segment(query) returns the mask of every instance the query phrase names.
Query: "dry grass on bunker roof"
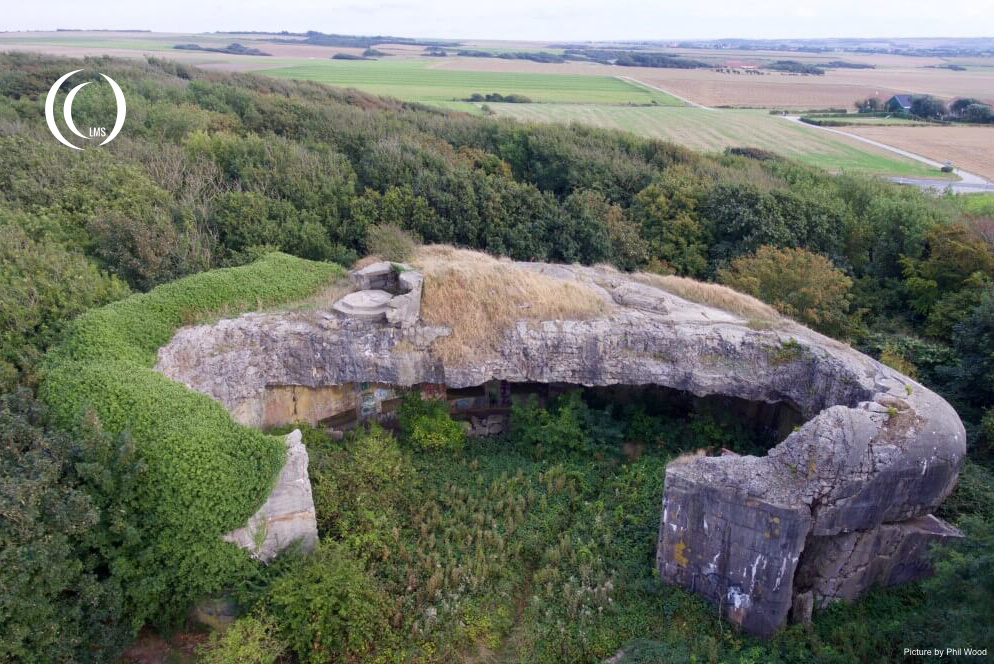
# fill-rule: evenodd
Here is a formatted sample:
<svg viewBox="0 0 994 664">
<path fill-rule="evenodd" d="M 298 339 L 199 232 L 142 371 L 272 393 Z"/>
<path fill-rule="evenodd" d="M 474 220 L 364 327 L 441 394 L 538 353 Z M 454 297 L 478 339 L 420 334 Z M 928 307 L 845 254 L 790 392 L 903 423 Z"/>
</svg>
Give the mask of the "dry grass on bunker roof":
<svg viewBox="0 0 994 664">
<path fill-rule="evenodd" d="M 788 321 L 771 306 L 751 296 L 718 284 L 697 281 L 688 278 L 671 275 L 662 275 L 647 273 L 638 273 L 631 275 L 633 279 L 649 286 L 655 287 L 689 301 L 723 310 L 741 317 L 751 324 L 766 325 L 773 327 L 785 325 Z"/>
<path fill-rule="evenodd" d="M 443 246 L 427 246 L 419 249 L 412 262 L 425 276 L 421 315 L 426 324 L 449 326 L 453 334 L 435 341 L 435 349 L 446 361 L 457 362 L 480 357 L 496 350 L 505 331 L 518 320 L 580 320 L 598 316 L 607 312 L 610 306 L 595 289 L 584 283 L 565 281 L 518 267 L 506 259 L 498 259 L 482 253 Z"/>
</svg>

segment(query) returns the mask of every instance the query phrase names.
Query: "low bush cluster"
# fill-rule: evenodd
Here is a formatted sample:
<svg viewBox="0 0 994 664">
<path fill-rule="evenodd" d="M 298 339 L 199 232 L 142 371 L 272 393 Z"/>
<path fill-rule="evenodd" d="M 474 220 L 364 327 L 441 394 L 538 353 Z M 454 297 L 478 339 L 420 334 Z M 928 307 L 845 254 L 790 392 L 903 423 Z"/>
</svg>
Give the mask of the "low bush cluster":
<svg viewBox="0 0 994 664">
<path fill-rule="evenodd" d="M 417 448 L 425 450 L 441 450 L 458 451 L 464 443 L 466 436 L 464 424 L 456 421 L 450 416 L 448 403 L 444 400 L 432 399 L 423 399 L 417 391 L 411 391 L 406 395 L 398 413 L 398 420 L 405 440 Z"/>
</svg>

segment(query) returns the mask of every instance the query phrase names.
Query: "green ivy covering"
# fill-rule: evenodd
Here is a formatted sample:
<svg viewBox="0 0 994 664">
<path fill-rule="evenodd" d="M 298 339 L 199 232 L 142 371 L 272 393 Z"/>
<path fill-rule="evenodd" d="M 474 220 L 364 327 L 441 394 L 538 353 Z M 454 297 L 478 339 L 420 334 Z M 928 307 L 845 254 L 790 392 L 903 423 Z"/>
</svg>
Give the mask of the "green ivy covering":
<svg viewBox="0 0 994 664">
<path fill-rule="evenodd" d="M 264 501 L 286 456 L 282 438 L 236 424 L 220 404 L 154 371 L 157 349 L 166 343 L 180 326 L 221 311 L 229 315 L 310 296 L 342 268 L 273 252 L 247 266 L 215 270 L 184 278 L 81 315 L 69 327 L 63 343 L 52 349 L 44 359 L 40 394 L 57 422 L 69 430 L 79 427 L 88 411 L 96 415 L 105 432 L 130 435 L 144 466 L 134 504 L 118 505 L 122 521 L 131 524 L 132 534 L 116 546 L 111 573 L 120 577 L 136 620 L 177 618 L 197 596 L 223 588 L 247 556 L 220 538 L 222 534 L 241 525 Z"/>
</svg>

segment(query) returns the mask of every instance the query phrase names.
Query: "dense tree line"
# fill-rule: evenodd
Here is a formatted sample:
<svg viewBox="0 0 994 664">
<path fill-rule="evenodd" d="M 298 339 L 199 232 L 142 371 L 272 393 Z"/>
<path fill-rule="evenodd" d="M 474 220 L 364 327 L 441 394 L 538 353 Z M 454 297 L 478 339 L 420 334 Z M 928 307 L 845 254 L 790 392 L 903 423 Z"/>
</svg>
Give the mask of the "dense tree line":
<svg viewBox="0 0 994 664">
<path fill-rule="evenodd" d="M 816 65 L 793 60 L 779 60 L 763 66 L 764 68 L 776 71 L 780 71 L 790 73 L 814 75 L 825 75 L 824 65 Z"/>
<path fill-rule="evenodd" d="M 494 58 L 516 60 L 527 60 L 542 63 L 561 63 L 566 62 L 567 58 L 563 55 L 543 51 L 535 52 L 530 51 L 514 52 L 496 52 L 467 49 L 462 49 L 456 52 L 456 55 L 463 57 Z"/>
<path fill-rule="evenodd" d="M 565 59 L 584 60 L 589 60 L 606 64 L 630 67 L 672 68 L 684 69 L 705 68 L 712 66 L 705 62 L 664 53 L 622 50 L 587 48 L 569 48 L 564 51 Z"/>
<path fill-rule="evenodd" d="M 4 582 L 0 622 L 6 632 L 36 620 L 17 608 L 27 592 L 46 587 L 42 619 L 73 636 L 59 646 L 85 654 L 94 642 L 121 643 L 105 633 L 124 617 L 101 619 L 63 598 L 112 612 L 121 602 L 101 565 L 110 547 L 127 546 L 127 520 L 82 537 L 83 526 L 110 519 L 127 489 L 114 486 L 106 469 L 127 484 L 127 441 L 107 441 L 97 423 L 74 439 L 54 430 L 30 400 L 42 354 L 60 337 L 68 321 L 83 311 L 192 273 L 246 263 L 269 249 L 347 265 L 369 250 L 367 229 L 374 225 L 397 225 L 427 242 L 457 244 L 519 259 L 596 263 L 726 282 L 827 333 L 846 340 L 921 380 L 951 400 L 968 424 L 971 459 L 990 465 L 994 446 L 994 256 L 990 221 L 968 212 L 959 197 L 934 197 L 865 177 L 829 174 L 753 150 L 705 156 L 668 143 L 581 126 L 532 125 L 452 113 L 314 84 L 208 72 L 156 59 L 134 64 L 105 58 L 80 61 L 0 54 L 0 391 L 6 392 L 0 414 L 4 418 L 3 482 L 38 493 L 32 504 L 66 505 L 65 512 L 36 511 L 21 518 L 25 503 L 3 505 L 4 575 L 40 574 L 33 584 Z M 54 79 L 84 65 L 73 84 L 106 72 L 122 85 L 128 100 L 128 123 L 122 135 L 101 150 L 71 151 L 57 144 L 44 126 L 44 97 Z M 104 125 L 114 103 L 104 84 L 75 99 L 78 126 Z M 52 563 L 35 568 L 27 549 L 34 540 L 60 536 Z M 22 657 L 41 635 L 19 640 L 3 656 Z M 28 525 L 10 530 L 11 519 Z"/>
</svg>

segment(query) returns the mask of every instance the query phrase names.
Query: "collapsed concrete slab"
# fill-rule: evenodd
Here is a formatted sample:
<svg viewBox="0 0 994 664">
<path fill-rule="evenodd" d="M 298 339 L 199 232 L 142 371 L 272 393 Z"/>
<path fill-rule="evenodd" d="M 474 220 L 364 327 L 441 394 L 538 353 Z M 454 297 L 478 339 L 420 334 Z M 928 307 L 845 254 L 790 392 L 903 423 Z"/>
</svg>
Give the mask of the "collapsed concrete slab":
<svg viewBox="0 0 994 664">
<path fill-rule="evenodd" d="M 497 345 L 466 361 L 445 360 L 432 344 L 451 333 L 451 327 L 424 324 L 411 300 L 395 308 L 404 312 L 400 318 L 371 320 L 316 311 L 250 315 L 180 330 L 159 352 L 157 370 L 221 402 L 241 423 L 259 426 L 281 413 L 325 412 L 336 404 L 362 409 L 357 393 L 342 386 L 367 386 L 370 400 L 385 386 L 437 385 L 457 390 L 498 381 L 505 383 L 556 383 L 586 386 L 663 386 L 700 396 L 721 395 L 770 404 L 787 404 L 806 421 L 765 456 L 703 457 L 667 468 L 657 550 L 661 578 L 699 593 L 720 607 L 724 616 L 752 633 L 768 635 L 785 622 L 793 607 L 803 619 L 815 604 L 856 597 L 873 583 L 896 583 L 928 572 L 924 556 L 929 544 L 958 534 L 930 515 L 953 488 L 965 453 L 965 432 L 957 415 L 945 401 L 913 380 L 837 342 L 789 321 L 755 318 L 755 305 L 721 309 L 674 295 L 671 282 L 622 274 L 610 269 L 509 262 L 506 269 L 527 270 L 580 285 L 593 297 L 610 304 L 603 313 L 581 320 L 518 320 L 502 328 Z M 384 263 L 354 273 L 352 282 L 361 290 L 384 290 L 398 298 L 431 287 L 430 277 Z M 699 285 L 684 292 L 706 303 L 742 297 Z"/>
</svg>

